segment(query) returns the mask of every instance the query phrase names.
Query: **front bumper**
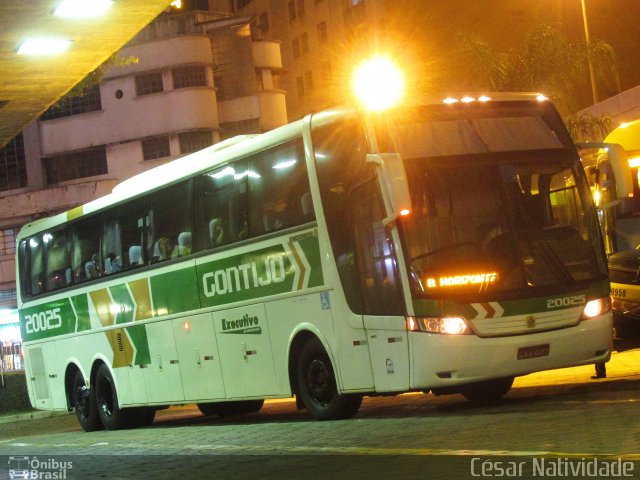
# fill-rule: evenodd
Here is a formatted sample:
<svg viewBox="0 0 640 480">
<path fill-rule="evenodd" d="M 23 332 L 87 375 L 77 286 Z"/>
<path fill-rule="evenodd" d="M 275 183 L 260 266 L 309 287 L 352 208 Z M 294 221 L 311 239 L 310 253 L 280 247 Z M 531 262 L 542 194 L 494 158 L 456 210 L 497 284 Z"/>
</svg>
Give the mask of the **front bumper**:
<svg viewBox="0 0 640 480">
<path fill-rule="evenodd" d="M 583 321 L 573 327 L 532 334 L 487 338 L 481 338 L 474 335 L 453 336 L 413 332 L 409 334 L 412 364 L 411 388 L 424 390 L 458 385 L 496 378 L 524 375 L 533 372 L 595 363 L 609 360 L 613 348 L 612 331 L 612 315 L 610 312 L 604 315 Z M 549 355 L 518 360 L 518 349 L 532 346 L 549 345 Z"/>
</svg>

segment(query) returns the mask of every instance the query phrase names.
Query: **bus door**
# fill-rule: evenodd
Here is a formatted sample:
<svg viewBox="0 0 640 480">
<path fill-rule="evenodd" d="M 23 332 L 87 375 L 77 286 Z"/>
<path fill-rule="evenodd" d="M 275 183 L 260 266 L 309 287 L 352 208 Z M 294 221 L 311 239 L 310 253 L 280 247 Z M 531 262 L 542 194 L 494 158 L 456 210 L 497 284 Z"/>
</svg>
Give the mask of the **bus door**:
<svg viewBox="0 0 640 480">
<path fill-rule="evenodd" d="M 66 401 L 63 388 L 54 388 L 54 383 L 60 380 L 58 374 L 54 360 L 56 358 L 56 347 L 54 342 L 47 342 L 29 347 L 25 349 L 26 361 L 28 365 L 27 374 L 27 380 L 30 385 L 30 392 L 33 392 L 32 404 L 34 408 L 43 409 L 48 409 L 61 408 L 66 405 Z M 60 398 L 53 398 L 52 392 L 61 392 Z"/>
<path fill-rule="evenodd" d="M 350 205 L 350 218 L 351 234 L 355 248 L 354 259 L 359 278 L 364 326 L 366 330 L 371 362 L 374 376 L 375 390 L 380 392 L 405 390 L 409 388 L 409 350 L 405 319 L 405 311 L 398 265 L 392 232 L 392 226 L 385 223 L 386 214 L 380 193 L 379 183 L 375 177 L 358 186 L 352 191 Z"/>
</svg>

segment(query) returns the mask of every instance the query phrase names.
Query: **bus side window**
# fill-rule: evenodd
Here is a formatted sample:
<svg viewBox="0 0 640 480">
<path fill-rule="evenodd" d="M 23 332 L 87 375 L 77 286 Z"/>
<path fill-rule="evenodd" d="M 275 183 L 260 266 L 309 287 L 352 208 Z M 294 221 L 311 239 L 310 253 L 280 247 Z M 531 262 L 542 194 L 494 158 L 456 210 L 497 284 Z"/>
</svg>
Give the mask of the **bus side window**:
<svg viewBox="0 0 640 480">
<path fill-rule="evenodd" d="M 400 312 L 404 310 L 401 292 L 401 288 L 393 246 L 390 241 L 391 235 L 384 223 L 385 209 L 377 180 L 373 179 L 352 190 L 349 195 L 350 213 L 350 224 L 355 246 L 355 260 L 360 277 L 360 285 L 363 293 L 364 307 L 365 313 L 382 315 Z"/>
<path fill-rule="evenodd" d="M 133 202 L 105 212 L 104 216 L 102 242 L 103 274 L 108 275 L 138 267 L 145 261 L 139 249 L 140 257 L 136 258 L 136 249 L 132 249 L 133 246 L 139 246 L 143 244 L 144 221 L 143 210 L 143 202 Z"/>
<path fill-rule="evenodd" d="M 246 161 L 237 161 L 232 165 L 227 165 L 208 172 L 196 179 L 195 196 L 196 225 L 194 251 L 198 251 L 213 248 L 244 239 L 248 237 L 246 187 L 248 172 Z"/>
<path fill-rule="evenodd" d="M 43 234 L 43 240 L 46 247 L 46 287 L 47 291 L 51 291 L 66 287 L 72 283 L 72 278 L 71 265 L 66 230 L 65 228 Z"/>
<path fill-rule="evenodd" d="M 27 296 L 35 296 L 44 292 L 45 279 L 44 276 L 44 252 L 42 236 L 37 235 L 30 238 L 25 241 L 25 259 L 24 263 L 25 279 L 25 288 Z"/>
<path fill-rule="evenodd" d="M 192 181 L 187 181 L 167 188 L 149 195 L 145 201 L 147 229 L 147 256 L 151 264 L 190 254 L 191 250 L 192 214 L 193 210 L 191 201 Z"/>
<path fill-rule="evenodd" d="M 313 219 L 313 209 L 304 213 L 302 198 L 310 189 L 306 171 L 303 148 L 301 140 L 297 139 L 261 153 L 249 160 L 249 170 L 252 175 L 248 175 L 249 193 L 250 227 L 251 235 L 255 236 L 302 224 Z"/>
<path fill-rule="evenodd" d="M 356 264 L 356 244 L 353 235 L 353 229 L 349 227 L 349 213 L 352 196 L 349 192 L 361 184 L 375 178 L 375 170 L 365 163 L 365 156 L 368 150 L 363 127 L 357 122 L 349 121 L 313 129 L 314 152 L 325 217 L 333 251 L 341 281 L 349 307 L 356 313 L 365 313 L 365 308 L 359 273 Z"/>
<path fill-rule="evenodd" d="M 101 217 L 99 215 L 89 218 L 80 220 L 71 226 L 72 236 L 71 261 L 74 283 L 81 283 L 99 277 L 101 273 L 99 253 L 100 247 Z"/>
</svg>

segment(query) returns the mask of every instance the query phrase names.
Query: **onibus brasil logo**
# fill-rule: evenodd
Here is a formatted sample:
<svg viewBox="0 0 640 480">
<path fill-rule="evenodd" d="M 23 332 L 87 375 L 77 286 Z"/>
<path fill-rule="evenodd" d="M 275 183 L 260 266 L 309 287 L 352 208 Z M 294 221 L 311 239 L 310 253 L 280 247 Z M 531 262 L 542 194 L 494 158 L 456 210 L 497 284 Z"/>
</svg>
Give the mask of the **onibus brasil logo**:
<svg viewBox="0 0 640 480">
<path fill-rule="evenodd" d="M 9 479 L 62 480 L 67 479 L 67 471 L 73 468 L 73 462 L 69 461 L 62 461 L 51 458 L 41 459 L 37 457 L 21 456 L 10 456 L 8 459 Z"/>
</svg>

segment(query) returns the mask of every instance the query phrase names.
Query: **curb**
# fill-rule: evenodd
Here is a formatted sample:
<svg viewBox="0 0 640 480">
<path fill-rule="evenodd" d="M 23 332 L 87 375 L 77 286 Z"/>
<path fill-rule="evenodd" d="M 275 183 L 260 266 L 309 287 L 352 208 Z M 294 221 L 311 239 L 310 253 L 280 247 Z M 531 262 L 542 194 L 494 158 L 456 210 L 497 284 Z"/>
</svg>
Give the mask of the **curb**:
<svg viewBox="0 0 640 480">
<path fill-rule="evenodd" d="M 68 415 L 72 413 L 64 411 L 63 412 L 57 411 L 31 411 L 33 412 L 14 413 L 16 414 L 9 413 L 0 415 L 0 424 L 10 423 L 22 421 L 27 420 L 34 420 L 52 417 L 57 416 Z"/>
</svg>

